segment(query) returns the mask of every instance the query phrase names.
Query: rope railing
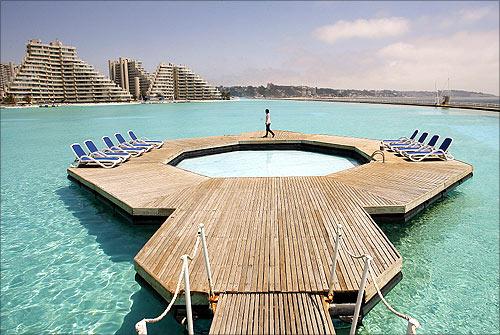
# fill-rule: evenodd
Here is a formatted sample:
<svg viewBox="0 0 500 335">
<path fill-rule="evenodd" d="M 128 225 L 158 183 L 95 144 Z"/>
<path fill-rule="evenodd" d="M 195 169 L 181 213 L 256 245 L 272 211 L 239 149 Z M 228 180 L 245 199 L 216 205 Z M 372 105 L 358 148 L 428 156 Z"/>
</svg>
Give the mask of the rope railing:
<svg viewBox="0 0 500 335">
<path fill-rule="evenodd" d="M 341 240 L 342 244 L 345 247 L 342 250 L 350 256 L 351 258 L 358 259 L 365 257 L 367 256 L 364 254 L 362 254 L 356 255 L 351 252 L 347 249 L 347 246 L 344 240 Z"/>
<path fill-rule="evenodd" d="M 355 255 L 355 254 L 348 250 L 348 247 L 342 237 L 342 225 L 338 224 L 337 227 L 337 237 L 335 241 L 335 245 L 333 259 L 333 264 L 330 282 L 330 288 L 328 294 L 328 298 L 331 302 L 333 298 L 334 285 L 336 278 L 336 266 L 340 249 L 341 249 L 349 256 L 355 259 L 364 259 L 364 265 L 363 272 L 360 283 L 352 322 L 349 334 L 351 335 L 355 335 L 360 312 L 363 301 L 365 289 L 369 274 L 378 295 L 386 308 L 395 315 L 407 321 L 407 335 L 416 335 L 416 329 L 420 327 L 420 323 L 415 319 L 397 311 L 391 306 L 389 304 L 384 297 L 376 281 L 376 278 L 371 263 L 373 259 L 370 255 L 364 254 Z"/>
<path fill-rule="evenodd" d="M 185 301 L 186 311 L 186 317 L 188 325 L 188 334 L 190 335 L 194 334 L 190 292 L 189 269 L 189 262 L 193 260 L 197 254 L 200 242 L 202 243 L 202 245 L 209 285 L 210 295 L 211 299 L 213 296 L 213 286 L 210 265 L 208 255 L 208 251 L 204 229 L 204 225 L 202 223 L 199 227 L 195 243 L 191 254 L 186 254 L 181 256 L 183 264 L 179 275 L 175 292 L 169 304 L 163 312 L 155 318 L 145 318 L 135 324 L 135 328 L 138 335 L 147 335 L 147 323 L 156 323 L 160 321 L 169 313 L 175 302 L 180 292 L 182 280 L 184 280 Z"/>
<path fill-rule="evenodd" d="M 416 329 L 420 327 L 420 323 L 415 319 L 407 315 L 397 311 L 390 305 L 384 297 L 375 279 L 375 276 L 372 268 L 370 264 L 369 271 L 369 273 L 375 288 L 376 288 L 377 293 L 385 307 L 394 314 L 399 317 L 403 319 L 408 321 L 407 330 L 407 334 L 416 334 Z"/>
<path fill-rule="evenodd" d="M 164 311 L 164 312 L 155 318 L 146 318 L 136 323 L 135 328 L 138 335 L 147 335 L 147 323 L 156 323 L 160 321 L 167 315 L 174 304 L 176 300 L 179 293 L 181 284 L 183 279 L 184 271 L 184 265 L 183 267 L 179 275 L 179 276 L 175 292 L 170 303 Z"/>
</svg>

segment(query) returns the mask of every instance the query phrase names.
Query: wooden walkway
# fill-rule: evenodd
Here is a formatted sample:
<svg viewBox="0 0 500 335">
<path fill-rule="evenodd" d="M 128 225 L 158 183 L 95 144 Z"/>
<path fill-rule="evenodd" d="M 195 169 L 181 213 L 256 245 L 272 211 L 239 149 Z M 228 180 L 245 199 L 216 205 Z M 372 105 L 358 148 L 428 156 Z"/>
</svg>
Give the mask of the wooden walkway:
<svg viewBox="0 0 500 335">
<path fill-rule="evenodd" d="M 260 137 L 261 133 L 168 141 L 163 148 L 153 151 L 113 169 L 68 169 L 69 175 L 131 215 L 169 217 L 134 258 L 136 271 L 167 300 L 171 298 L 181 266 L 180 256 L 192 251 L 199 223 L 205 225 L 215 290 L 220 296 L 211 332 L 222 333 L 229 331 L 261 333 L 286 332 L 309 333 L 311 329 L 333 334 L 328 312 L 318 304 L 328 291 L 337 224 L 342 224 L 346 247 L 354 254 L 370 254 L 373 258 L 373 268 L 378 285 L 382 287 L 398 276 L 402 267 L 401 256 L 369 215 L 404 215 L 417 209 L 472 175 L 472 166 L 459 161 L 409 162 L 391 153 L 385 153 L 385 163 L 375 161 L 326 176 L 308 177 L 208 178 L 167 164 L 182 153 L 196 150 L 256 143 L 297 143 L 352 150 L 367 158 L 379 147 L 379 140 L 322 135 L 310 135 L 279 131 L 274 139 Z M 363 264 L 341 250 L 336 270 L 335 294 L 355 294 L 359 287 Z M 190 263 L 190 276 L 193 304 L 207 305 L 208 284 L 202 256 L 198 256 Z M 377 293 L 370 279 L 365 294 L 365 303 Z M 262 305 L 280 307 L 276 309 L 263 309 Z"/>
<path fill-rule="evenodd" d="M 295 294 L 279 293 L 260 294 L 250 293 L 237 294 L 225 293 L 220 296 L 217 306 L 217 311 L 210 329 L 210 333 L 223 335 L 230 334 L 336 334 L 323 297 L 317 294 L 299 293 Z"/>
<path fill-rule="evenodd" d="M 243 178 L 211 179 L 201 184 L 195 194 L 199 195 L 198 199 L 181 206 L 160 228 L 137 255 L 135 259 L 137 270 L 171 292 L 175 291 L 176 279 L 181 267 L 180 256 L 191 251 L 200 222 L 205 226 L 216 292 L 308 292 L 323 293 L 329 289 L 328 279 L 331 273 L 336 223 L 344 225 L 344 239 L 350 250 L 356 254 L 367 253 L 374 256 L 374 270 L 384 283 L 401 271 L 401 258 L 395 249 L 378 227 L 357 203 L 349 199 L 353 196 L 348 187 L 329 178 L 313 177 L 288 177 L 284 178 Z M 336 288 L 340 291 L 357 291 L 363 264 L 355 261 L 342 252 L 337 270 L 339 282 Z M 206 293 L 207 289 L 203 258 L 199 257 L 191 264 L 190 275 L 192 279 L 191 290 L 195 292 Z M 368 300 L 375 292 L 371 287 L 367 294 Z"/>
</svg>

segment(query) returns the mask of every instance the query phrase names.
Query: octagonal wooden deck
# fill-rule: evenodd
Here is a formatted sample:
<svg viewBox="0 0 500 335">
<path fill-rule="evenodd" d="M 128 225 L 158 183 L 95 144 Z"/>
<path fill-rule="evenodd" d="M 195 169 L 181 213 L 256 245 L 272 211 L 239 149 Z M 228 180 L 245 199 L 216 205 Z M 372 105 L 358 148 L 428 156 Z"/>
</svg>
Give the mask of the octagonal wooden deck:
<svg viewBox="0 0 500 335">
<path fill-rule="evenodd" d="M 308 332 L 310 326 L 330 334 L 334 330 L 325 308 L 317 308 L 317 298 L 327 294 L 331 269 L 336 225 L 342 224 L 347 248 L 357 254 L 367 253 L 373 257 L 373 267 L 378 285 L 384 287 L 401 274 L 402 258 L 371 217 L 406 219 L 473 174 L 471 165 L 458 161 L 409 162 L 391 153 L 385 152 L 385 163 L 370 160 L 370 154 L 379 148 L 379 141 L 375 140 L 324 135 L 311 135 L 279 131 L 274 139 L 261 139 L 258 133 L 167 141 L 163 148 L 153 151 L 113 169 L 94 169 L 68 168 L 68 175 L 133 217 L 169 217 L 135 257 L 136 271 L 167 300 L 171 298 L 181 266 L 180 256 L 192 250 L 199 223 L 205 225 L 215 288 L 221 296 L 212 327 L 214 334 L 234 329 L 249 331 L 243 321 L 236 322 L 231 315 L 253 313 L 259 302 L 290 301 L 273 314 L 263 312 L 262 326 L 254 319 L 251 333 L 261 333 L 271 329 L 269 318 L 277 317 L 287 324 L 292 316 L 303 318 L 304 328 L 293 328 L 296 333 Z M 371 162 L 327 176 L 310 177 L 210 178 L 180 169 L 167 163 L 184 153 L 250 144 L 304 144 L 355 152 Z M 336 273 L 338 280 L 335 284 L 335 293 L 354 293 L 358 290 L 363 264 L 341 251 Z M 194 304 L 207 304 L 208 285 L 202 257 L 198 257 L 189 265 Z M 369 280 L 364 301 L 369 302 L 376 294 L 373 283 Z M 293 300 L 309 313 L 295 316 Z M 277 332 L 286 332 L 287 328 L 273 329 Z"/>
</svg>

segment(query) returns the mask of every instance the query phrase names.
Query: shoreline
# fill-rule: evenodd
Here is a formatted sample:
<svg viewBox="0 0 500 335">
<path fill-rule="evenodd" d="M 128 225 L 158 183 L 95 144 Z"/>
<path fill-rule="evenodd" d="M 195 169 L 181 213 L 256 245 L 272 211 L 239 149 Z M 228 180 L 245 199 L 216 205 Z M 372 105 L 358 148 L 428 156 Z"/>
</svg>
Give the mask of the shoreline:
<svg viewBox="0 0 500 335">
<path fill-rule="evenodd" d="M 38 108 L 51 108 L 71 106 L 102 106 L 125 105 L 158 104 L 192 103 L 205 103 L 239 101 L 246 99 L 251 100 L 278 100 L 293 101 L 316 102 L 329 102 L 352 103 L 375 104 L 381 104 L 405 106 L 418 106 L 425 107 L 462 109 L 495 112 L 500 113 L 500 106 L 491 106 L 484 104 L 478 104 L 472 105 L 460 103 L 445 105 L 437 105 L 434 103 L 422 101 L 385 101 L 367 100 L 336 98 L 311 98 L 301 97 L 279 98 L 247 98 L 235 97 L 228 100 L 187 100 L 143 102 L 136 101 L 126 102 L 111 102 L 89 103 L 63 103 L 52 106 L 47 104 L 41 105 L 0 105 L 0 109 L 15 109 Z"/>
<path fill-rule="evenodd" d="M 294 97 L 292 98 L 267 98 L 271 100 L 304 101 L 329 102 L 354 103 L 377 104 L 399 105 L 404 106 L 419 106 L 423 107 L 446 108 L 477 110 L 495 112 L 500 112 L 500 106 L 490 106 L 478 104 L 479 105 L 471 105 L 458 103 L 449 105 L 438 105 L 434 103 L 426 102 L 410 101 L 406 102 L 402 101 L 387 101 L 365 100 L 348 99 L 340 98 L 342 99 L 332 98 L 314 98 Z"/>
<path fill-rule="evenodd" d="M 22 105 L 1 105 L 0 108 L 11 109 L 16 109 L 39 108 L 51 108 L 71 106 L 96 106 L 119 105 L 129 105 L 140 104 L 142 103 L 138 102 L 132 101 L 134 102 L 114 102 L 92 103 L 63 103 L 53 104 L 56 106 L 51 106 L 51 104 L 44 104 Z M 49 107 L 44 107 L 44 106 L 48 106 Z"/>
<path fill-rule="evenodd" d="M 199 102 L 208 103 L 224 101 L 230 101 L 232 100 L 177 100 L 175 101 L 167 101 L 161 102 L 157 101 L 151 102 L 133 101 L 129 102 L 109 102 L 87 103 L 58 103 L 53 106 L 50 104 L 44 104 L 22 105 L 0 105 L 1 109 L 15 109 L 38 108 L 52 108 L 72 106 L 102 106 L 125 105 L 131 105 L 154 104 L 164 104 L 187 103 L 201 103 Z M 239 99 L 233 99 L 232 101 L 239 101 Z M 48 107 L 44 106 L 48 105 Z"/>
</svg>

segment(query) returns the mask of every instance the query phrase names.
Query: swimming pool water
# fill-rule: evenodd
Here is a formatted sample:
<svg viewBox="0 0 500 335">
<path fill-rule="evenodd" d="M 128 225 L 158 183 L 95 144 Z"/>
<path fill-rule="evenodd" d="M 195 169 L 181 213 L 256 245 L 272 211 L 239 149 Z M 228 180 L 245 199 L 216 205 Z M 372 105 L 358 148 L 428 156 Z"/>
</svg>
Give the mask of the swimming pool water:
<svg viewBox="0 0 500 335">
<path fill-rule="evenodd" d="M 241 133 L 263 128 L 265 107 L 271 110 L 274 128 L 311 133 L 320 133 L 373 138 L 385 138 L 409 134 L 415 127 L 455 138 L 451 150 L 456 158 L 474 164 L 474 177 L 408 223 L 381 226 L 403 257 L 403 280 L 388 294 L 388 301 L 401 311 L 409 313 L 422 323 L 421 334 L 474 334 L 499 333 L 499 114 L 460 110 L 336 103 L 244 100 L 226 102 L 177 104 L 105 106 L 1 110 L 1 316 L 0 333 L 68 333 L 131 334 L 135 322 L 146 316 L 157 316 L 166 305 L 156 294 L 136 280 L 132 259 L 156 228 L 130 225 L 68 180 L 65 169 L 72 160 L 69 144 L 90 138 L 100 143 L 100 136 L 133 128 L 138 134 L 154 138 L 178 138 Z M 406 325 L 379 305 L 364 320 L 363 334 L 403 333 Z M 183 334 L 183 329 L 169 316 L 163 321 L 150 327 L 150 333 Z M 207 332 L 210 322 L 196 322 L 196 329 Z"/>
<path fill-rule="evenodd" d="M 177 167 L 210 177 L 272 177 L 295 176 L 321 176 L 347 169 L 359 165 L 355 160 L 348 157 L 296 150 L 246 150 L 214 154 L 200 157 L 184 159 L 177 166 Z"/>
</svg>

